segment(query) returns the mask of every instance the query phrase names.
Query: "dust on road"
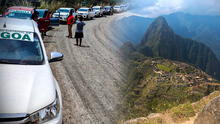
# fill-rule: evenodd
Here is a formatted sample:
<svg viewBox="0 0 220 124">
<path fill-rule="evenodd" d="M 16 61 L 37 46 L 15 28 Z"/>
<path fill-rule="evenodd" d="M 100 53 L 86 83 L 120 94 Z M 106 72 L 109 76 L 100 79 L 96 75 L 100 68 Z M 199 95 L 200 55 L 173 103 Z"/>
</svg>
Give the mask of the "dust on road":
<svg viewBox="0 0 220 124">
<path fill-rule="evenodd" d="M 64 124 L 96 124 L 103 123 L 107 124 L 116 123 L 119 116 L 120 105 L 123 99 L 122 95 L 120 94 L 120 90 L 125 83 L 125 76 L 123 72 L 124 64 L 121 58 L 119 49 L 122 41 L 120 34 L 112 29 L 112 26 L 120 15 L 116 15 L 112 16 L 109 16 L 92 20 L 93 21 L 86 21 L 84 36 L 85 36 L 82 43 L 83 47 L 75 46 L 75 39 L 70 39 L 66 38 L 67 34 L 67 25 L 61 25 L 52 30 L 48 32 L 48 36 L 44 39 L 46 48 L 48 53 L 52 51 L 58 51 L 64 54 L 64 60 L 61 62 L 51 64 L 53 72 L 55 76 L 59 83 L 61 89 L 63 102 L 63 118 Z M 75 24 L 73 27 L 73 31 L 75 31 Z"/>
</svg>

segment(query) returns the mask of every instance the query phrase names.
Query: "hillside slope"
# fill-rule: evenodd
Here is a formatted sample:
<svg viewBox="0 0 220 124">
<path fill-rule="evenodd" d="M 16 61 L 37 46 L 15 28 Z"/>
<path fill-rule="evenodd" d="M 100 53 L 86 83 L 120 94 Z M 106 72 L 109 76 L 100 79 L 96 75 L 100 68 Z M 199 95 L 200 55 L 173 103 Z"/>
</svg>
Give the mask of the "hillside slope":
<svg viewBox="0 0 220 124">
<path fill-rule="evenodd" d="M 126 89 L 126 100 L 124 104 L 124 112 L 126 115 L 126 119 L 146 116 L 151 113 L 160 112 L 164 111 L 180 104 L 191 103 L 197 101 L 203 97 L 214 91 L 214 87 L 207 84 L 212 83 L 216 81 L 204 72 L 199 70 L 194 67 L 184 63 L 168 60 L 160 58 L 146 58 L 142 60 L 137 59 L 131 62 L 131 66 L 128 70 L 129 84 Z"/>
<path fill-rule="evenodd" d="M 142 117 L 129 120 L 125 121 L 121 121 L 120 124 L 210 124 L 219 123 L 219 121 L 218 118 L 220 117 L 213 113 L 211 113 L 211 115 L 207 109 L 205 110 L 206 114 L 205 115 L 202 109 L 203 108 L 208 104 L 208 107 L 212 106 L 212 111 L 217 109 L 214 109 L 215 105 L 219 103 L 219 99 L 220 91 L 215 91 L 209 95 L 205 97 L 204 97 L 198 101 L 193 103 L 188 103 L 179 105 L 164 112 L 160 113 L 153 113 L 149 115 L 146 117 Z M 202 113 L 200 116 L 200 111 L 202 111 Z"/>
</svg>

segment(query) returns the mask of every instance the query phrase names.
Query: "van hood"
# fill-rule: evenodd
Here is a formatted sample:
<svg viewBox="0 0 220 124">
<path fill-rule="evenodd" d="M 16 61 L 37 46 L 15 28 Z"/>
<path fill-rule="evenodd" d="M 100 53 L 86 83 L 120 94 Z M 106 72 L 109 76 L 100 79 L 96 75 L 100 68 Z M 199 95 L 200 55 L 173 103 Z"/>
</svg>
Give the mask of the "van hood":
<svg viewBox="0 0 220 124">
<path fill-rule="evenodd" d="M 102 12 L 99 10 L 92 10 L 95 12 Z"/>
<path fill-rule="evenodd" d="M 17 65 L 1 64 L 0 67 L 0 114 L 15 114 L 19 113 L 30 114 L 49 105 L 50 104 L 55 100 L 56 94 L 54 82 L 54 78 L 50 69 L 49 65 Z"/>
<path fill-rule="evenodd" d="M 84 13 L 88 14 L 88 12 L 80 11 L 77 12 L 80 14 L 84 14 Z"/>
<path fill-rule="evenodd" d="M 62 13 L 57 13 L 55 14 L 58 15 L 60 14 L 60 16 L 68 16 L 70 14 L 68 13 L 64 13 L 60 12 Z"/>
</svg>

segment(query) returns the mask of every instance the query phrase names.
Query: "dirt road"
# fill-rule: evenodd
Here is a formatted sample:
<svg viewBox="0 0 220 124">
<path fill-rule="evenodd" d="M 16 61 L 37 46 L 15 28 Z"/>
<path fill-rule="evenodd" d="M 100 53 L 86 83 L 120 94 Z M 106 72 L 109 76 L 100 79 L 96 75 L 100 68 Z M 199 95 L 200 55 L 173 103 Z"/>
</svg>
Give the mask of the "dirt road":
<svg viewBox="0 0 220 124">
<path fill-rule="evenodd" d="M 118 113 L 119 107 L 123 99 L 120 93 L 120 89 L 125 83 L 125 76 L 123 73 L 123 62 L 120 56 L 119 48 L 122 43 L 122 40 L 120 34 L 112 29 L 112 26 L 117 19 L 119 15 L 110 16 L 101 18 L 97 18 L 93 20 L 84 22 L 86 23 L 84 36 L 83 43 L 82 42 L 83 47 L 79 47 L 75 45 L 75 39 L 70 39 L 66 38 L 67 34 L 67 25 L 62 25 L 48 32 L 48 36 L 46 36 L 44 40 L 46 48 L 48 53 L 52 51 L 58 51 L 64 54 L 64 60 L 61 62 L 51 64 L 53 72 L 57 79 L 61 88 L 63 103 L 63 118 L 64 124 L 108 124 L 115 123 L 118 118 Z M 75 31 L 75 24 L 73 27 L 73 31 Z"/>
</svg>

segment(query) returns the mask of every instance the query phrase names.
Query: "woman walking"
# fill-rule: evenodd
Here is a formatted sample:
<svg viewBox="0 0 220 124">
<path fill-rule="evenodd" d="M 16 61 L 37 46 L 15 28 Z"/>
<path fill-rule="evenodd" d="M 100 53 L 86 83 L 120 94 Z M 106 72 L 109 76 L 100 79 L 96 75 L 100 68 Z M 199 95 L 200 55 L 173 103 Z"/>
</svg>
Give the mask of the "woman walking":
<svg viewBox="0 0 220 124">
<path fill-rule="evenodd" d="M 84 37 L 83 30 L 84 25 L 85 27 L 85 23 L 83 21 L 83 17 L 80 17 L 78 21 L 76 21 L 76 33 L 75 31 L 76 45 L 79 46 L 77 45 L 81 46 L 82 42 L 82 38 Z"/>
<path fill-rule="evenodd" d="M 71 38 L 72 38 L 72 26 L 74 23 L 74 21 L 73 10 L 70 10 L 69 15 L 67 18 L 68 32 L 68 36 L 66 37 Z"/>
</svg>

